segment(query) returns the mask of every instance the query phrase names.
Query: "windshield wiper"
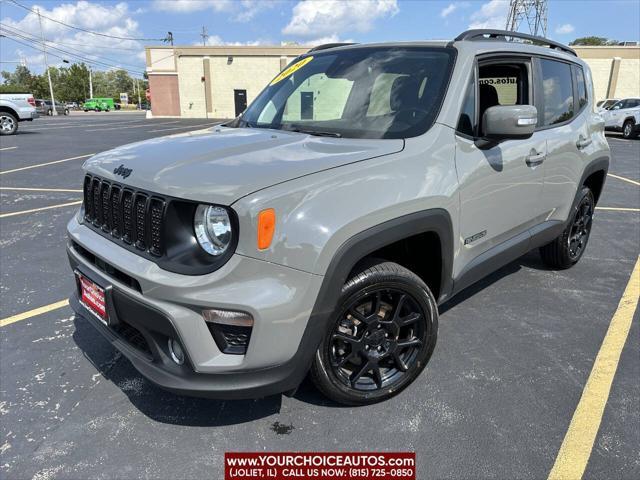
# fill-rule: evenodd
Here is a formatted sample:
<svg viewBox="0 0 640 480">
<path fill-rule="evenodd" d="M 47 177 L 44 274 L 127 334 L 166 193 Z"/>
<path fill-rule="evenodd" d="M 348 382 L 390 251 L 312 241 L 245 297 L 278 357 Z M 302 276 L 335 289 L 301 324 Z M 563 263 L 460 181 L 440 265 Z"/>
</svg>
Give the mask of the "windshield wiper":
<svg viewBox="0 0 640 480">
<path fill-rule="evenodd" d="M 298 133 L 302 133 L 311 135 L 316 136 L 328 137 L 341 138 L 342 134 L 335 132 L 320 131 L 303 129 L 298 127 L 292 127 L 290 128 L 283 128 L 283 130 L 290 131 Z"/>
</svg>

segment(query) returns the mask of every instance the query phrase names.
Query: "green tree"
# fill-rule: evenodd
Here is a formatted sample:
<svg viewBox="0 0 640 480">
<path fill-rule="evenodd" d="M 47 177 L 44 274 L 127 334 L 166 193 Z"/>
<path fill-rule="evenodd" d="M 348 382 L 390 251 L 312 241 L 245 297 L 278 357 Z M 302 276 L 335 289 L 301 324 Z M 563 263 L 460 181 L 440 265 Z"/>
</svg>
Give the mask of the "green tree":
<svg viewBox="0 0 640 480">
<path fill-rule="evenodd" d="M 604 37 L 589 36 L 587 37 L 581 37 L 574 40 L 568 45 L 577 46 L 603 46 L 614 45 L 618 43 L 616 40 L 612 40 Z"/>
</svg>

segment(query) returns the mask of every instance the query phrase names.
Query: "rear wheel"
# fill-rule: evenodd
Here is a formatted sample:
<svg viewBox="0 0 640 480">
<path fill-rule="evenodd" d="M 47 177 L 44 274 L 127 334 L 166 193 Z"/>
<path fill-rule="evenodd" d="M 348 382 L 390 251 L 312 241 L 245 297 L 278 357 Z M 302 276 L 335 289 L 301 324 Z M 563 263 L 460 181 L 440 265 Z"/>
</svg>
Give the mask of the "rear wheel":
<svg viewBox="0 0 640 480">
<path fill-rule="evenodd" d="M 13 114 L 6 112 L 0 112 L 0 135 L 10 135 L 15 134 L 18 128 L 18 123 L 17 119 Z"/>
<path fill-rule="evenodd" d="M 53 113 L 52 109 L 48 109 L 50 110 L 47 110 L 47 116 L 52 116 L 53 114 Z"/>
<path fill-rule="evenodd" d="M 623 138 L 628 139 L 634 138 L 636 135 L 634 131 L 635 125 L 633 121 L 629 120 L 628 120 L 624 123 L 622 131 L 623 135 Z"/>
<path fill-rule="evenodd" d="M 595 203 L 593 195 L 591 191 L 588 187 L 583 187 L 577 202 L 572 210 L 571 219 L 569 223 L 561 235 L 550 243 L 540 248 L 540 253 L 543 260 L 549 267 L 560 269 L 564 269 L 569 268 L 579 261 L 585 250 L 587 245 L 591 230 Z"/>
<path fill-rule="evenodd" d="M 362 405 L 383 401 L 397 394 L 413 382 L 428 362 L 436 343 L 438 315 L 435 299 L 426 284 L 412 272 L 397 264 L 383 261 L 355 275 L 344 285 L 338 307 L 334 313 L 330 327 L 316 353 L 311 371 L 311 377 L 318 389 L 328 397 L 337 402 L 350 405 Z"/>
<path fill-rule="evenodd" d="M 65 108 L 64 113 L 65 116 L 69 115 L 69 111 L 70 110 L 66 109 Z"/>
</svg>

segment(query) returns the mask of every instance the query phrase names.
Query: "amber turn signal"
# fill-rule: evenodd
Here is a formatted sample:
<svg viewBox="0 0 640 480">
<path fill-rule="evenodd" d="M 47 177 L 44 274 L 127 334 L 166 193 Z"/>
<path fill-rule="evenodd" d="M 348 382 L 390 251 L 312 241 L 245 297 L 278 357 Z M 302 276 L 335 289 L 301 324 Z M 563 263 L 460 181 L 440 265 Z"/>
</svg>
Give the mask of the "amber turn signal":
<svg viewBox="0 0 640 480">
<path fill-rule="evenodd" d="M 271 244 L 275 230 L 276 218 L 274 209 L 264 209 L 258 214 L 257 243 L 258 249 L 263 250 L 269 248 Z"/>
</svg>

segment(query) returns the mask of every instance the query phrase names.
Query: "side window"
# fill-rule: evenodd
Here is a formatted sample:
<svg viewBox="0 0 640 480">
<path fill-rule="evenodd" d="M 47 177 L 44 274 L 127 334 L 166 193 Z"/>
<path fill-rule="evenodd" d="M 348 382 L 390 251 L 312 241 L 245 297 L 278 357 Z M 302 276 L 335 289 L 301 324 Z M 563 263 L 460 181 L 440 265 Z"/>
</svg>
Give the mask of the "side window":
<svg viewBox="0 0 640 480">
<path fill-rule="evenodd" d="M 585 78 L 583 69 L 577 66 L 575 67 L 577 89 L 578 103 L 578 108 L 581 109 L 586 105 L 588 101 L 587 96 L 587 91 Z"/>
<path fill-rule="evenodd" d="M 541 59 L 540 61 L 542 77 L 544 107 L 543 126 L 553 125 L 565 122 L 571 119 L 574 115 L 574 99 L 572 78 L 570 65 L 553 60 Z"/>
<path fill-rule="evenodd" d="M 460 133 L 471 137 L 475 136 L 475 106 L 476 102 L 475 75 L 472 75 L 470 81 L 466 90 L 464 102 L 461 111 L 456 130 Z"/>
<path fill-rule="evenodd" d="M 482 63 L 478 70 L 478 132 L 482 136 L 483 128 L 482 121 L 484 113 L 487 109 L 494 106 L 517 105 L 530 105 L 528 74 L 528 63 L 502 60 L 494 63 Z"/>
</svg>

